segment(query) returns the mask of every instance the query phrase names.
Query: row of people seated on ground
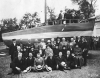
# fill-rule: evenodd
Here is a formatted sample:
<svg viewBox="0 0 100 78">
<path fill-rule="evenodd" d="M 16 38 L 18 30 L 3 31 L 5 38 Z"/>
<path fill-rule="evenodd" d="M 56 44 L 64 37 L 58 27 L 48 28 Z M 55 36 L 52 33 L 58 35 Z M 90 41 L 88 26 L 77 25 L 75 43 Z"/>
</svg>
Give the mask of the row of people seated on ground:
<svg viewBox="0 0 100 78">
<path fill-rule="evenodd" d="M 38 50 L 38 53 L 37 51 L 36 56 L 34 56 L 34 52 L 30 52 L 28 53 L 27 51 L 27 55 L 29 56 L 25 56 L 23 51 L 22 53 L 21 50 L 20 46 L 17 47 L 17 51 L 18 50 L 15 54 L 17 53 L 17 54 L 11 64 L 11 67 L 13 71 L 13 73 L 20 73 L 21 71 L 25 72 L 34 71 L 43 71 L 45 70 L 50 71 L 54 70 L 59 69 L 59 70 L 70 69 L 74 67 L 79 67 L 80 69 L 83 64 L 85 65 L 86 61 L 85 62 L 86 57 L 84 57 L 84 52 L 85 54 L 87 53 L 87 49 L 85 49 L 82 51 L 81 47 L 80 49 L 77 43 L 73 49 L 66 50 L 64 46 L 65 54 L 63 50 L 59 50 L 57 46 L 56 49 L 55 53 L 56 52 L 57 52 L 57 56 L 54 52 L 50 47 L 51 46 L 47 46 L 47 51 L 45 48 L 44 55 L 42 55 L 42 51 L 44 50 Z"/>
</svg>

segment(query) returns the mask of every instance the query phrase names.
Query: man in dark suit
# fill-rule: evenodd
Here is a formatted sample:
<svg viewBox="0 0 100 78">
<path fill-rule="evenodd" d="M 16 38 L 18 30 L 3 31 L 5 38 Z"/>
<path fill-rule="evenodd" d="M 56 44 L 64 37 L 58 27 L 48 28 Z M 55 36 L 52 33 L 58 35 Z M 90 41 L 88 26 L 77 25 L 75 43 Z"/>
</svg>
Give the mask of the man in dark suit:
<svg viewBox="0 0 100 78">
<path fill-rule="evenodd" d="M 14 52 L 18 51 L 17 50 L 17 48 L 16 39 L 12 39 L 12 43 L 10 47 L 9 48 L 9 55 L 11 55 L 11 60 L 12 62 L 14 58 L 13 55 L 14 57 Z"/>
<path fill-rule="evenodd" d="M 22 57 L 22 53 L 20 53 L 19 52 L 18 57 L 15 58 L 11 64 L 12 72 L 15 74 L 20 74 L 24 69 L 25 71 L 24 65 L 25 67 L 25 64 Z"/>
<path fill-rule="evenodd" d="M 66 58 L 67 69 L 69 69 L 75 67 L 75 59 L 72 55 L 70 51 L 71 50 L 67 50 L 65 58 Z"/>
<path fill-rule="evenodd" d="M 82 65 L 86 66 L 87 64 L 87 58 L 89 47 L 89 46 L 86 39 L 84 38 L 82 38 L 82 46 L 83 54 L 82 55 L 84 60 L 84 64 Z"/>
<path fill-rule="evenodd" d="M 46 61 L 46 68 L 48 72 L 48 67 L 49 67 L 53 70 L 55 70 L 57 65 L 56 62 L 56 60 L 52 53 L 50 53 L 50 54 Z"/>
<path fill-rule="evenodd" d="M 57 58 L 57 69 L 61 70 L 62 72 L 66 67 L 66 60 L 62 53 L 63 52 L 59 52 L 59 56 Z"/>
<path fill-rule="evenodd" d="M 54 56 L 57 57 L 59 53 L 60 49 L 59 51 L 59 46 L 55 46 L 55 48 L 53 50 Z"/>
<path fill-rule="evenodd" d="M 61 10 L 58 17 L 59 23 L 60 24 L 62 24 L 63 14 L 62 15 L 62 10 Z"/>
</svg>

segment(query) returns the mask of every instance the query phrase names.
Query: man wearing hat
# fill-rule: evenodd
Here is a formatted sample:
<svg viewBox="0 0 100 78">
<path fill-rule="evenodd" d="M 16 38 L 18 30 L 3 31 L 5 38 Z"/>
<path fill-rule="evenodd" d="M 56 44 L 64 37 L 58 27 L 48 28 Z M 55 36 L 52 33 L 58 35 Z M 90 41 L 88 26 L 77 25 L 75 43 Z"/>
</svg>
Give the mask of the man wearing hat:
<svg viewBox="0 0 100 78">
<path fill-rule="evenodd" d="M 13 61 L 14 57 L 13 58 L 15 51 L 16 53 L 17 49 L 16 39 L 12 39 L 12 43 L 9 48 L 9 53 L 11 56 L 11 61 Z"/>
<path fill-rule="evenodd" d="M 62 10 L 61 10 L 58 17 L 59 23 L 60 24 L 62 24 L 63 14 L 62 15 Z"/>
</svg>

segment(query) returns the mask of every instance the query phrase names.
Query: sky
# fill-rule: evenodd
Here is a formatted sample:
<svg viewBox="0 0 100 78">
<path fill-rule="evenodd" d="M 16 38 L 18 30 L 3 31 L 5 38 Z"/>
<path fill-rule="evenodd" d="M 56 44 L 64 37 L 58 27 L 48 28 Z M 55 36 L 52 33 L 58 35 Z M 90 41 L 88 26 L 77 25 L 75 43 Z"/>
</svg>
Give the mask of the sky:
<svg viewBox="0 0 100 78">
<path fill-rule="evenodd" d="M 39 14 L 39 15 L 44 22 L 44 1 L 46 0 L 0 0 L 0 20 L 3 19 L 9 18 L 13 18 L 16 17 L 17 19 L 21 19 L 22 17 L 25 13 L 31 13 L 38 12 Z M 78 9 L 78 6 L 72 3 L 71 0 L 47 0 L 47 5 L 52 8 L 55 8 L 55 13 L 58 14 L 59 14 L 60 10 L 64 10 L 65 6 L 68 8 L 72 9 L 75 8 L 73 9 Z M 100 13 L 100 4 L 99 6 L 100 0 L 97 0 L 96 6 L 97 4 L 96 10 L 97 8 L 96 15 L 99 15 Z"/>
</svg>

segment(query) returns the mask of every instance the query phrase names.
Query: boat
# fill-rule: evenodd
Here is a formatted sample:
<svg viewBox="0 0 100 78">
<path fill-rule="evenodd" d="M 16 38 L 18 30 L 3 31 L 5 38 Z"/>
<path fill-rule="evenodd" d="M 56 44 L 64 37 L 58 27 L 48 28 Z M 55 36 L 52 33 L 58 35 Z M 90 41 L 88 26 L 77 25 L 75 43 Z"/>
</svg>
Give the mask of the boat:
<svg viewBox="0 0 100 78">
<path fill-rule="evenodd" d="M 10 46 L 12 39 L 16 39 L 18 43 L 19 42 L 20 42 L 24 44 L 28 44 L 29 40 L 31 43 L 34 43 L 37 38 L 38 40 L 38 41 L 42 39 L 46 39 L 45 40 L 47 39 L 61 37 L 67 37 L 82 36 L 92 36 L 95 22 L 94 23 L 95 19 L 96 18 L 91 18 L 87 20 L 89 21 L 88 22 L 84 22 L 80 23 L 81 22 L 75 23 L 70 23 L 55 25 L 49 25 L 38 27 L 36 27 L 29 29 L 15 31 L 13 32 L 3 33 L 2 36 L 4 43 L 8 46 Z"/>
</svg>

